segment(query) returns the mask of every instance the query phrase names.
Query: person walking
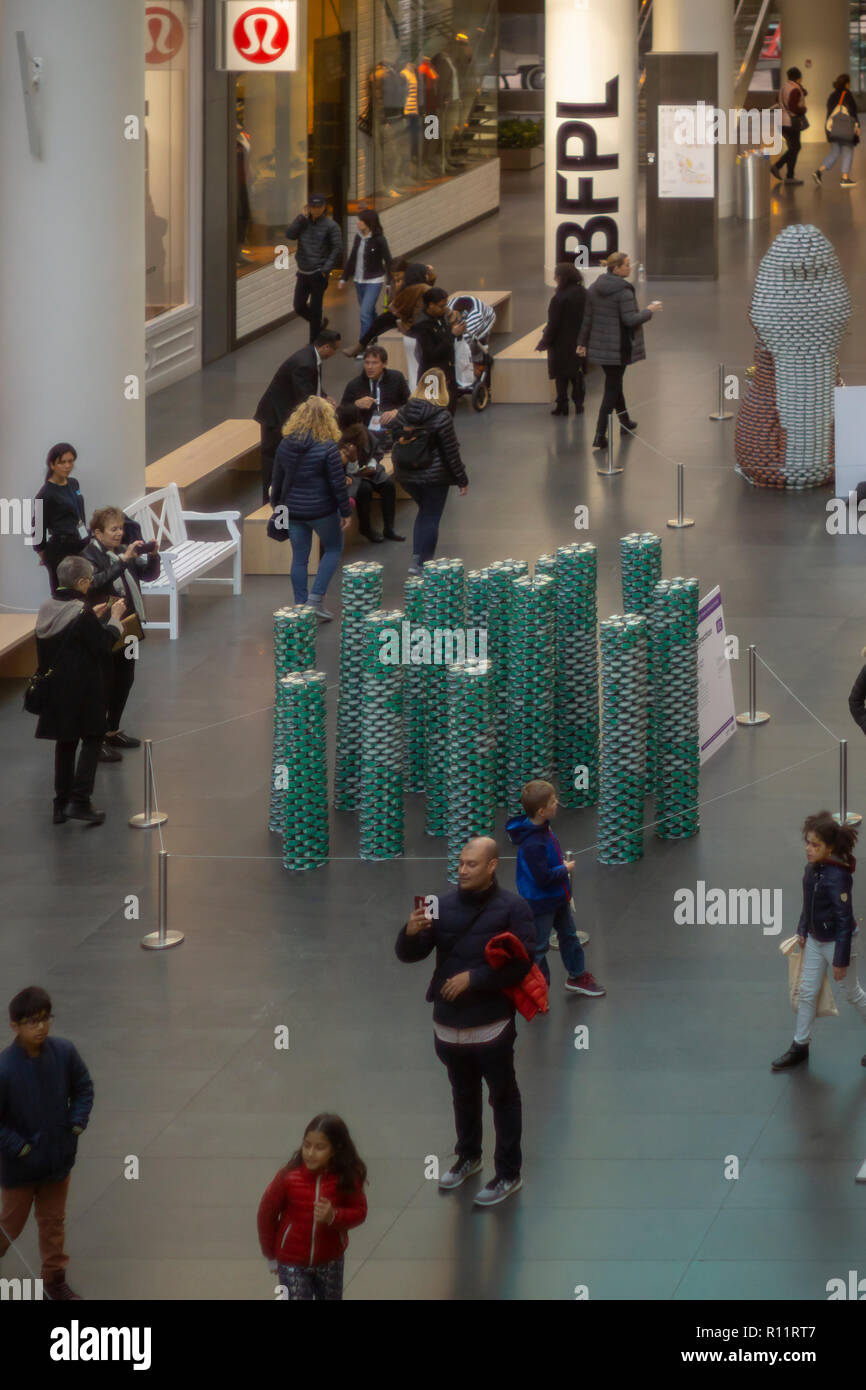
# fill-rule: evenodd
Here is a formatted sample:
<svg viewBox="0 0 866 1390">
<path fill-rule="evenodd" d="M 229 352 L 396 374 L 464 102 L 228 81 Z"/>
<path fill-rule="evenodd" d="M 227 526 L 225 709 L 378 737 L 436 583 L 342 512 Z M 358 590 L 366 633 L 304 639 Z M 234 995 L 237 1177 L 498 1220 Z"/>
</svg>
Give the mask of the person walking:
<svg viewBox="0 0 866 1390">
<path fill-rule="evenodd" d="M 81 1301 L 65 1279 L 69 1259 L 64 1250 L 66 1204 L 79 1138 L 87 1127 L 95 1092 L 88 1069 L 71 1041 L 50 1037 L 52 1002 L 46 990 L 33 985 L 19 992 L 10 1002 L 8 1012 L 15 1041 L 0 1054 L 0 1260 L 21 1233 L 33 1208 L 38 1228 L 44 1298 L 54 1301 Z"/>
<path fill-rule="evenodd" d="M 390 266 L 391 256 L 378 213 L 372 210 L 364 209 L 357 214 L 357 231 L 350 253 L 339 282 L 341 289 L 349 280 L 354 279 L 360 314 L 360 336 L 366 335 L 376 316 L 376 306 Z"/>
<path fill-rule="evenodd" d="M 143 539 L 123 543 L 125 517 L 121 508 L 107 507 L 96 511 L 89 522 L 92 538 L 81 554 L 93 564 L 94 571 L 89 593 L 93 596 L 110 599 L 120 596 L 125 599 L 127 616 L 136 620 L 134 637 L 140 642 L 144 637 L 145 608 L 139 584 L 152 562 Z M 124 732 L 121 726 L 123 714 L 133 684 L 138 660 L 130 656 L 126 645 L 122 645 L 105 659 L 104 674 L 108 726 L 100 753 L 100 761 L 116 762 L 122 759 L 121 749 L 134 749 L 140 747 L 140 740 Z"/>
<path fill-rule="evenodd" d="M 854 148 L 860 143 L 860 127 L 856 102 L 850 90 L 850 75 L 844 72 L 835 79 L 832 90 L 827 99 L 827 116 L 825 128 L 830 148 L 821 165 L 813 173 L 813 178 L 817 185 L 821 186 L 824 174 L 841 158 L 841 170 L 840 187 L 853 188 L 857 181 L 851 178 Z"/>
<path fill-rule="evenodd" d="M 581 273 L 573 263 L 565 262 L 557 265 L 554 271 L 556 290 L 549 303 L 547 323 L 535 351 L 547 351 L 548 377 L 556 382 L 556 404 L 551 415 L 568 415 L 568 393 L 570 385 L 576 415 L 583 414 L 585 393 L 585 359 L 578 356 L 577 345 L 584 314 L 586 294 Z"/>
<path fill-rule="evenodd" d="M 800 186 L 803 182 L 795 177 L 796 162 L 800 152 L 802 132 L 808 128 L 805 99 L 808 94 L 802 83 L 802 74 L 799 68 L 793 66 L 787 70 L 785 83 L 781 86 L 778 103 L 781 110 L 782 135 L 785 142 L 785 153 L 770 167 L 771 173 L 777 179 L 782 180 L 781 168 L 787 168 L 787 174 L 784 180 L 787 186 Z"/>
<path fill-rule="evenodd" d="M 496 1206 L 521 1188 L 522 1103 L 514 1068 L 515 1007 L 506 990 L 518 985 L 531 970 L 535 951 L 535 935 L 531 911 L 522 898 L 501 888 L 497 880 L 498 848 L 490 837 L 475 837 L 462 848 L 458 867 L 459 887 L 438 899 L 437 916 L 417 906 L 398 934 L 395 949 L 398 959 L 407 963 L 423 960 L 435 951 L 435 969 L 425 998 L 433 1004 L 434 1049 L 447 1071 L 451 1086 L 457 1138 L 455 1148 L 456 1161 L 439 1179 L 440 1190 L 454 1190 L 482 1169 L 483 1081 L 487 1083 L 496 1137 L 493 1178 L 475 1195 L 476 1206 Z M 526 951 L 529 959 L 514 958 L 496 970 L 489 964 L 484 950 L 491 939 L 505 932 L 515 935 Z"/>
<path fill-rule="evenodd" d="M 379 335 L 398 327 L 405 334 L 423 311 L 423 295 L 426 289 L 435 284 L 436 278 L 435 268 L 429 264 L 408 262 L 404 256 L 391 261 L 390 268 L 391 296 L 388 308 L 375 317 L 366 333 L 362 334 L 358 342 L 343 351 L 344 355 L 350 358 L 362 357 L 366 348 L 375 342 Z M 410 387 L 414 387 L 415 382 L 410 379 Z"/>
<path fill-rule="evenodd" d="M 268 1185 L 258 1208 L 257 1226 L 261 1251 L 272 1272 L 278 1273 L 280 1280 L 279 1296 L 286 1301 L 338 1301 L 342 1299 L 347 1232 L 365 1222 L 368 1204 L 363 1190 L 368 1174 L 344 1121 L 337 1115 L 322 1113 L 313 1118 L 304 1131 L 302 1144 Z"/>
<path fill-rule="evenodd" d="M 315 342 L 298 350 L 281 364 L 259 401 L 253 418 L 261 425 L 261 471 L 264 503 L 268 501 L 274 459 L 283 437 L 283 426 L 294 410 L 312 395 L 319 395 L 330 401 L 324 390 L 322 371 L 322 364 L 335 355 L 342 337 L 336 330 L 324 329 L 317 336 Z"/>
<path fill-rule="evenodd" d="M 327 199 L 315 193 L 286 230 L 287 239 L 296 241 L 296 281 L 293 306 L 295 313 L 309 322 L 309 342 L 314 343 L 327 322 L 323 317 L 323 299 L 331 271 L 339 265 L 342 252 L 342 240 L 339 226 L 327 213 Z"/>
<path fill-rule="evenodd" d="M 433 367 L 444 373 L 448 394 L 447 408 L 453 416 L 456 410 L 458 398 L 455 371 L 455 339 L 465 334 L 465 323 L 460 316 L 451 323 L 447 292 L 438 286 L 426 290 L 422 297 L 423 310 L 413 325 L 409 328 L 406 336 L 415 340 L 415 354 L 418 380 Z"/>
<path fill-rule="evenodd" d="M 106 814 L 93 808 L 92 796 L 100 750 L 106 732 L 107 716 L 103 669 L 115 643 L 122 637 L 125 602 L 121 596 L 92 608 L 86 601 L 95 569 L 83 556 L 68 556 L 58 564 L 56 593 L 41 605 L 35 627 L 39 673 L 51 673 L 46 682 L 45 706 L 39 714 L 35 738 L 55 741 L 55 792 L 53 820 L 56 825 L 74 818 L 94 827 L 103 823 Z"/>
<path fill-rule="evenodd" d="M 457 485 L 461 497 L 466 495 L 469 483 L 462 460 L 452 417 L 447 408 L 448 396 L 444 374 L 439 369 L 430 369 L 419 381 L 407 404 L 399 410 L 391 426 L 395 441 L 391 449 L 395 480 L 404 487 L 418 508 L 413 531 L 413 556 L 408 573 L 421 575 L 424 563 L 435 556 L 440 523 L 450 488 Z"/>
<path fill-rule="evenodd" d="M 71 476 L 77 460 L 77 451 L 71 443 L 61 442 L 51 447 L 46 458 L 46 478 L 35 497 L 33 547 L 47 571 L 51 593 L 56 590 L 56 567 L 65 556 L 80 553 L 89 541 L 84 500 L 77 480 Z"/>
<path fill-rule="evenodd" d="M 290 540 L 292 548 L 291 580 L 295 604 L 308 604 L 321 620 L 329 621 L 334 615 L 323 606 L 328 586 L 338 566 L 343 547 L 343 533 L 349 526 L 352 512 L 343 464 L 338 446 L 340 432 L 333 405 L 317 396 L 311 396 L 291 414 L 283 430 L 284 438 L 277 451 L 270 494 L 274 514 L 268 526 L 271 539 Z M 312 593 L 308 593 L 308 569 L 313 533 L 318 535 L 322 549 Z"/>
<path fill-rule="evenodd" d="M 661 301 L 653 301 L 645 311 L 638 308 L 635 291 L 628 279 L 631 268 L 630 258 L 624 252 L 616 252 L 606 258 L 606 272 L 591 285 L 586 298 L 583 321 L 578 335 L 578 354 L 602 366 L 606 380 L 592 447 L 598 449 L 607 447 L 607 424 L 609 415 L 615 410 L 623 427 L 633 432 L 637 430 L 637 423 L 628 416 L 623 390 L 624 373 L 629 364 L 646 358 L 642 327 L 662 306 Z"/>
<path fill-rule="evenodd" d="M 803 879 L 803 905 L 797 929 L 798 949 L 804 951 L 794 1038 L 788 1050 L 772 1063 L 772 1071 L 779 1071 L 796 1066 L 808 1059 L 810 1047 L 810 1029 L 816 1013 L 819 994 L 828 970 L 837 984 L 845 980 L 845 997 L 866 1024 L 866 993 L 858 981 L 856 940 L 858 929 L 853 910 L 852 889 L 856 860 L 853 853 L 858 831 L 849 825 L 839 825 L 828 810 L 806 817 L 803 827 L 807 864 Z M 860 1064 L 866 1066 L 865 1054 Z"/>
</svg>

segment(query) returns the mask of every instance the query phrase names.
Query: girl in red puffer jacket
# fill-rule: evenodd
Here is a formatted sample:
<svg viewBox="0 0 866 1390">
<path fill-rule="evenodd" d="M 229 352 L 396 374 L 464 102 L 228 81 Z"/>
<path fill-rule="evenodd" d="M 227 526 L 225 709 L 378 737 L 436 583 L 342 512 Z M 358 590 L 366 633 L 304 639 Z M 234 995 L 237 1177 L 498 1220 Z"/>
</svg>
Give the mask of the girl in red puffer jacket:
<svg viewBox="0 0 866 1390">
<path fill-rule="evenodd" d="M 261 1249 L 272 1270 L 278 1272 L 287 1300 L 342 1300 L 344 1254 L 348 1243 L 347 1230 L 365 1222 L 368 1206 L 363 1190 L 368 1169 L 359 1156 L 344 1121 L 336 1115 L 319 1114 L 307 1125 L 301 1146 L 267 1188 L 258 1210 L 258 1230 Z"/>
</svg>

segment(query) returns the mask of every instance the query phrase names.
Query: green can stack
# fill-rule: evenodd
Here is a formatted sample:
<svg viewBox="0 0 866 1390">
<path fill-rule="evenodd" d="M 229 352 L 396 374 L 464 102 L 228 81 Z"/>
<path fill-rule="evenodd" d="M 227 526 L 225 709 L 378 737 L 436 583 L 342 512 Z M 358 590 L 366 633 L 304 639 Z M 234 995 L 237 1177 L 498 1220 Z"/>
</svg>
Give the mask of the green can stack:
<svg viewBox="0 0 866 1390">
<path fill-rule="evenodd" d="M 599 791 L 599 713 L 597 607 L 597 549 L 592 543 L 576 543 L 557 549 L 554 563 L 556 590 L 556 670 L 554 710 L 555 741 L 554 750 L 560 802 L 571 808 L 592 806 L 597 803 Z"/>
<path fill-rule="evenodd" d="M 282 778 L 278 773 L 279 751 L 283 743 L 282 730 L 280 725 L 279 682 L 287 673 L 312 669 L 315 665 L 315 648 L 317 620 L 313 611 L 307 605 L 285 606 L 274 613 L 274 647 L 275 693 L 273 746 L 269 814 L 269 831 L 282 834 L 284 810 L 285 791 L 280 789 Z"/>
<path fill-rule="evenodd" d="M 643 855 L 644 794 L 646 766 L 647 701 L 647 618 L 631 614 L 608 618 L 600 624 L 602 727 L 597 843 L 599 863 L 610 865 L 635 862 Z"/>
<path fill-rule="evenodd" d="M 458 882 L 457 869 L 461 850 L 468 839 L 476 835 L 494 835 L 496 819 L 496 749 L 493 716 L 494 683 L 492 665 L 488 660 L 453 664 L 447 671 L 448 729 L 447 833 L 448 837 L 447 875 L 450 882 Z"/>
<path fill-rule="evenodd" d="M 655 833 L 662 838 L 687 838 L 699 831 L 699 787 L 700 751 L 698 701 L 697 644 L 699 589 L 698 579 L 677 578 L 660 582 L 655 588 L 650 616 L 650 663 L 656 698 L 653 706 L 655 745 Z"/>
<path fill-rule="evenodd" d="M 340 657 L 340 675 L 337 722 L 334 803 L 337 810 L 356 810 L 358 805 L 360 772 L 360 741 L 358 735 L 358 725 L 361 709 L 361 683 L 367 633 L 365 621 L 368 614 L 381 606 L 383 566 L 375 562 L 357 562 L 342 568 L 342 611 Z"/>
<path fill-rule="evenodd" d="M 403 702 L 404 790 L 410 793 L 422 793 L 425 787 L 426 709 L 426 673 L 422 664 L 410 664 L 405 667 Z M 410 656 L 412 649 L 412 638 L 417 629 L 421 628 L 423 620 L 423 576 L 408 576 L 404 585 L 406 619 L 410 625 Z"/>
<path fill-rule="evenodd" d="M 623 609 L 624 614 L 636 613 L 648 617 L 652 604 L 654 588 L 662 578 L 662 541 L 654 533 L 632 533 L 620 539 L 620 544 Z M 650 709 L 647 732 L 647 750 L 645 791 L 649 795 L 654 789 L 655 761 L 654 741 L 655 720 L 652 713 L 655 697 L 651 671 L 648 669 L 648 698 Z"/>
<path fill-rule="evenodd" d="M 464 566 L 462 560 L 442 558 L 424 564 L 422 617 L 428 640 L 429 658 L 425 665 L 425 713 L 426 745 L 425 750 L 426 834 L 443 837 L 447 832 L 447 769 L 448 757 L 447 658 L 450 642 L 442 635 L 447 631 L 456 634 L 465 633 L 466 583 Z M 452 645 L 449 661 L 453 661 L 455 653 Z"/>
<path fill-rule="evenodd" d="M 359 854 L 362 860 L 380 860 L 398 857 L 404 852 L 403 776 L 403 688 L 405 667 L 399 661 L 400 652 L 388 649 L 399 645 L 405 613 L 401 610 L 375 610 L 365 618 L 366 638 L 361 691 L 360 730 Z"/>
<path fill-rule="evenodd" d="M 512 578 L 527 575 L 528 567 L 525 561 L 508 559 L 495 562 L 488 567 L 488 617 L 487 654 L 493 665 L 494 691 L 494 720 L 497 750 L 497 804 L 505 807 L 507 798 L 507 744 L 508 722 L 506 703 L 508 680 L 507 670 L 508 644 L 509 588 Z"/>
<path fill-rule="evenodd" d="M 525 575 L 511 578 L 508 611 L 506 721 L 507 735 L 506 758 L 506 808 L 512 815 L 520 811 L 520 791 L 525 782 L 533 778 L 551 779 L 553 772 L 554 735 L 553 730 L 555 667 L 555 581 L 544 574 L 531 578 Z"/>
<path fill-rule="evenodd" d="M 284 794 L 283 843 L 283 864 L 286 869 L 297 871 L 317 868 L 326 863 L 329 856 L 329 832 L 326 729 L 326 676 L 322 671 L 293 672 L 280 680 L 278 692 L 282 744 L 279 753 L 279 762 L 286 768 L 286 786 Z"/>
<path fill-rule="evenodd" d="M 467 585 L 466 616 L 467 627 L 486 632 L 488 626 L 489 612 L 489 571 L 485 568 L 469 571 L 466 577 Z"/>
</svg>

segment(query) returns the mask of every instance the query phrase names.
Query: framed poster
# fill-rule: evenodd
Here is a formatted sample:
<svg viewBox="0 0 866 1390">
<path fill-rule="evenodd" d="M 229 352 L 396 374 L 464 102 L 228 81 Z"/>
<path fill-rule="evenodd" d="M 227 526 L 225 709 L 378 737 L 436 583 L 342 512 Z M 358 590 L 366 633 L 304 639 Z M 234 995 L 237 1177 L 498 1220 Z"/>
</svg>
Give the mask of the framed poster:
<svg viewBox="0 0 866 1390">
<path fill-rule="evenodd" d="M 720 587 L 716 586 L 700 603 L 698 618 L 698 664 L 700 760 L 701 766 L 722 747 L 736 732 L 734 701 L 730 663 L 726 653 L 726 634 Z"/>
<path fill-rule="evenodd" d="M 712 199 L 715 194 L 715 145 L 705 139 L 704 119 L 699 122 L 698 105 L 658 105 L 658 198 L 663 199 Z"/>
</svg>

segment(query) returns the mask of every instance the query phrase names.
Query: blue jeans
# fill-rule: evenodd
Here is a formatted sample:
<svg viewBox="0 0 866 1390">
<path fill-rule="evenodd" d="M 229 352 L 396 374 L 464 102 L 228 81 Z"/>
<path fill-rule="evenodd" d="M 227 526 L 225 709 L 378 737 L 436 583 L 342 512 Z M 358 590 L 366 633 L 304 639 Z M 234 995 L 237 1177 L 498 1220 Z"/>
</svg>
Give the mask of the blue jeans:
<svg viewBox="0 0 866 1390">
<path fill-rule="evenodd" d="M 536 949 L 535 960 L 549 984 L 550 976 L 547 960 L 551 930 L 555 930 L 558 937 L 562 961 L 569 977 L 577 977 L 585 972 L 585 957 L 583 948 L 577 937 L 577 929 L 570 903 L 564 901 L 552 913 L 535 917 Z"/>
<path fill-rule="evenodd" d="M 313 597 L 320 599 L 324 597 L 331 579 L 338 566 L 343 547 L 343 541 L 339 513 L 335 511 L 328 516 L 307 520 L 290 517 L 288 530 L 292 551 L 291 580 L 296 605 L 308 601 L 308 567 L 313 533 L 318 534 L 322 547 L 322 553 L 314 583 Z"/>
<path fill-rule="evenodd" d="M 376 307 L 379 295 L 383 287 L 383 282 L 361 283 L 355 281 L 355 287 L 359 305 L 360 317 L 360 333 L 361 337 L 369 330 L 376 316 Z"/>
<path fill-rule="evenodd" d="M 854 146 L 849 144 L 843 145 L 838 142 L 830 142 L 829 152 L 824 158 L 822 166 L 825 171 L 833 167 L 841 155 L 841 173 L 843 177 L 849 177 L 853 162 Z"/>
<path fill-rule="evenodd" d="M 418 509 L 413 531 L 413 553 L 422 563 L 433 558 L 438 540 L 439 525 L 448 496 L 449 484 L 416 484 L 404 482 L 405 489 L 416 503 Z"/>
</svg>

